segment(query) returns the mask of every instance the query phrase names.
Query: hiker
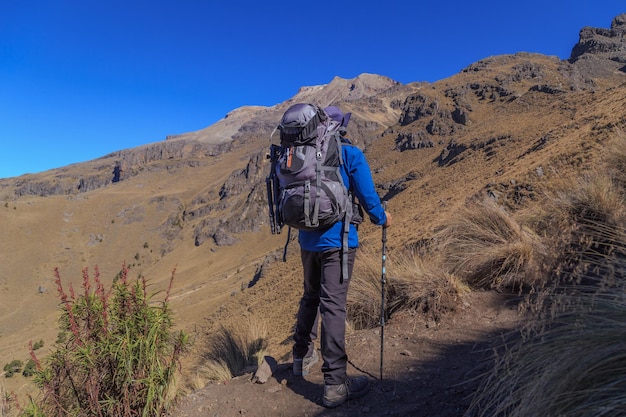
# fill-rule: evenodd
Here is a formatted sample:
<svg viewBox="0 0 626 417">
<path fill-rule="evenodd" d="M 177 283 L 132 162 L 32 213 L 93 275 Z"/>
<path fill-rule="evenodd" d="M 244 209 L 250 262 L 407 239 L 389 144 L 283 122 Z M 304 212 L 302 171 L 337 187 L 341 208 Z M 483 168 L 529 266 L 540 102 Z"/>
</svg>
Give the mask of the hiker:
<svg viewBox="0 0 626 417">
<path fill-rule="evenodd" d="M 347 356 L 345 348 L 345 329 L 347 294 L 358 244 L 357 225 L 351 222 L 348 235 L 347 276 L 342 275 L 342 239 L 343 221 L 339 221 L 329 228 L 321 230 L 299 230 L 299 240 L 304 276 L 304 290 L 300 302 L 294 336 L 293 357 L 293 374 L 299 376 L 307 375 L 319 358 L 314 344 L 317 337 L 318 309 L 321 320 L 321 353 L 323 361 L 322 370 L 324 374 L 324 389 L 323 404 L 327 407 L 335 407 L 350 399 L 361 397 L 369 391 L 369 381 L 367 376 L 347 377 Z M 389 226 L 391 222 L 391 215 L 384 210 L 375 188 L 369 166 L 363 153 L 346 138 L 342 138 L 342 149 L 343 163 L 340 169 L 344 184 L 356 198 L 374 224 Z M 341 133 L 345 132 L 351 113 L 343 114 L 339 108 L 332 106 L 323 109 L 328 116 L 341 124 Z"/>
</svg>

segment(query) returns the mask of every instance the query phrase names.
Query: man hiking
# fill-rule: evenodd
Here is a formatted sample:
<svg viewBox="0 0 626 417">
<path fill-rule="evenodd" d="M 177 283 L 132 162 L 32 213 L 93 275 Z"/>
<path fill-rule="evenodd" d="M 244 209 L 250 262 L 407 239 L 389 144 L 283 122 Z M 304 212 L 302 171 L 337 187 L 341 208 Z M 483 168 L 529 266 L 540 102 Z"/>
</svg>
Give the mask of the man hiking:
<svg viewBox="0 0 626 417">
<path fill-rule="evenodd" d="M 314 345 L 317 338 L 318 310 L 321 321 L 320 349 L 323 362 L 324 386 L 323 404 L 327 407 L 335 407 L 350 399 L 361 397 L 369 391 L 369 381 L 367 376 L 347 377 L 347 356 L 345 346 L 345 329 L 347 294 L 358 244 L 357 226 L 353 220 L 349 227 L 347 246 L 347 260 L 342 255 L 344 221 L 339 221 L 328 228 L 320 230 L 299 230 L 299 240 L 304 276 L 304 290 L 300 302 L 294 336 L 293 357 L 293 373 L 297 376 L 307 375 L 312 367 L 319 359 Z M 342 162 L 340 170 L 344 185 L 352 196 L 356 198 L 373 223 L 380 226 L 389 226 L 391 222 L 391 215 L 384 210 L 375 188 L 370 169 L 363 152 L 344 137 L 341 141 Z M 333 120 L 341 124 L 343 134 L 350 118 L 350 112 L 344 115 L 340 109 L 334 106 L 324 108 L 324 112 Z M 342 268 L 342 262 L 347 261 L 347 269 Z"/>
</svg>

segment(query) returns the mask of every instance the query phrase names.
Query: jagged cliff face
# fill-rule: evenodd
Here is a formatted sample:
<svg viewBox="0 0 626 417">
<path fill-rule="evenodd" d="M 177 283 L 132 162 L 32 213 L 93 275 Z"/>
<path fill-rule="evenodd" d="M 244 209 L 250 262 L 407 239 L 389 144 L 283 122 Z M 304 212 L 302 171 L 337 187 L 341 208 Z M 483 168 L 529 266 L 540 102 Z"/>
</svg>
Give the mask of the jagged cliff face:
<svg viewBox="0 0 626 417">
<path fill-rule="evenodd" d="M 3 238 L 0 242 L 0 335 L 7 348 L 0 348 L 0 361 L 12 359 L 12 351 L 25 340 L 57 337 L 50 323 L 57 306 L 50 273 L 56 265 L 73 280 L 84 266 L 98 265 L 103 277 L 113 277 L 124 260 L 153 280 L 155 286 L 168 280 L 172 269 L 177 268 L 177 279 L 172 301 L 183 322 L 190 325 L 214 313 L 225 298 L 238 293 L 265 273 L 281 255 L 286 236 L 269 234 L 265 182 L 268 166 L 266 155 L 271 133 L 286 108 L 297 101 L 336 106 L 353 113 L 348 134 L 367 154 L 380 195 L 389 201 L 397 227 L 389 230 L 390 248 L 428 238 L 462 203 L 488 194 L 513 210 L 539 203 L 542 192 L 551 187 L 551 181 L 572 180 L 596 164 L 602 152 L 626 125 L 626 39 L 624 35 L 626 15 L 616 16 L 610 29 L 584 28 L 569 60 L 528 53 L 493 57 L 476 62 L 454 76 L 434 83 L 412 83 L 405 86 L 380 75 L 364 74 L 352 80 L 336 78 L 326 85 L 302 88 L 294 97 L 272 107 L 242 107 L 210 127 L 133 149 L 124 150 L 89 161 L 38 174 L 0 180 L 0 229 Z M 377 236 L 364 223 L 361 233 L 363 242 L 377 241 Z M 296 275 L 293 268 L 279 273 Z M 288 276 L 285 285 L 296 279 Z"/>
<path fill-rule="evenodd" d="M 573 48 L 569 61 L 573 63 L 580 59 L 588 59 L 593 57 L 601 59 L 605 59 L 622 64 L 626 64 L 626 44 L 624 40 L 626 33 L 626 13 L 613 18 L 610 29 L 586 27 L 581 30 L 579 42 Z"/>
<path fill-rule="evenodd" d="M 613 78 L 617 72 L 626 72 L 626 14 L 621 14 L 613 19 L 610 29 L 586 27 L 580 31 L 579 42 L 573 47 L 569 61 L 577 67 L 589 77 Z"/>
</svg>

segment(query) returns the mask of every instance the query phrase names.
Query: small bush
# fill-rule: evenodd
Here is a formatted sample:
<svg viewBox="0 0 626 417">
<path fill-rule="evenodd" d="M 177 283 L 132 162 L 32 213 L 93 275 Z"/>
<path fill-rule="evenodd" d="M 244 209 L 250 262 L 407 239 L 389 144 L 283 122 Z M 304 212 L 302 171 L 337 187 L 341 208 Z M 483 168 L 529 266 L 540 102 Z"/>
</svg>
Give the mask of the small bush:
<svg viewBox="0 0 626 417">
<path fill-rule="evenodd" d="M 28 361 L 24 367 L 24 371 L 23 369 L 22 374 L 24 377 L 30 377 L 34 375 L 36 371 L 36 363 L 32 358 L 28 360 Z"/>
<path fill-rule="evenodd" d="M 23 364 L 24 363 L 20 360 L 14 359 L 16 360 L 13 360 L 9 363 L 5 364 L 3 369 L 5 374 L 5 377 L 8 378 L 12 377 L 14 374 L 19 373 L 21 372 Z"/>
<path fill-rule="evenodd" d="M 37 365 L 35 379 L 42 392 L 42 399 L 38 401 L 32 400 L 23 415 L 54 416 L 162 416 L 173 397 L 173 388 L 180 358 L 188 346 L 188 337 L 184 332 L 172 333 L 172 314 L 168 304 L 169 288 L 163 301 L 155 302 L 147 292 L 145 278 L 141 276 L 134 280 L 127 279 L 128 270 L 125 265 L 116 278 L 110 290 L 106 291 L 100 281 L 97 268 L 92 281 L 87 269 L 83 270 L 82 295 L 76 295 L 71 285 L 67 291 L 62 285 L 58 270 L 54 271 L 63 314 L 60 320 L 62 331 L 69 335 L 65 344 L 55 346 L 49 357 L 41 364 L 31 349 L 31 354 Z M 174 276 L 172 272 L 170 287 Z"/>
<path fill-rule="evenodd" d="M 3 416 L 8 416 L 12 408 L 13 398 L 6 390 L 1 380 L 0 381 L 0 416 L 5 417 Z"/>
<path fill-rule="evenodd" d="M 67 339 L 67 333 L 64 331 L 62 331 L 58 333 L 57 338 L 55 342 L 56 344 L 60 344 L 64 343 Z"/>
</svg>

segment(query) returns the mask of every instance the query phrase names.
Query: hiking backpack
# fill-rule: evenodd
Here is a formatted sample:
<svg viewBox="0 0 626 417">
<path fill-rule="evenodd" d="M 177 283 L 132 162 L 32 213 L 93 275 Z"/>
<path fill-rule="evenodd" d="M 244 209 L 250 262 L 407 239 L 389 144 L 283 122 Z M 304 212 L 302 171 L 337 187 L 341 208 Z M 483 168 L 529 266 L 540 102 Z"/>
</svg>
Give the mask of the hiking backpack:
<svg viewBox="0 0 626 417">
<path fill-rule="evenodd" d="M 271 171 L 267 179 L 270 222 L 272 233 L 280 233 L 280 229 L 285 225 L 301 230 L 319 230 L 328 228 L 338 221 L 346 219 L 346 226 L 350 221 L 352 203 L 340 171 L 343 162 L 342 158 L 340 124 L 332 119 L 317 105 L 301 103 L 292 106 L 284 113 L 277 128 L 280 132 L 280 145 L 272 144 L 270 148 Z"/>
</svg>

